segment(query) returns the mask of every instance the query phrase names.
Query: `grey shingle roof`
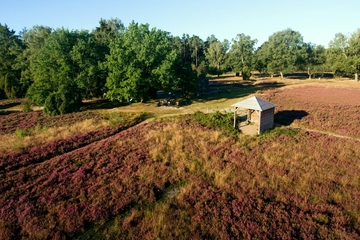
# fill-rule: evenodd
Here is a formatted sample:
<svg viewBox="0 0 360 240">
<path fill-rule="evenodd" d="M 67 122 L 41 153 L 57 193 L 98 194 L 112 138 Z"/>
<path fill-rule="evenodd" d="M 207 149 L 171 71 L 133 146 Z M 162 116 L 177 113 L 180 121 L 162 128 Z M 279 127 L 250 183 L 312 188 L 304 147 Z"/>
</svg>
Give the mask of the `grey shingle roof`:
<svg viewBox="0 0 360 240">
<path fill-rule="evenodd" d="M 241 101 L 236 103 L 230 106 L 236 107 L 248 109 L 257 110 L 263 111 L 269 109 L 276 107 L 276 105 L 258 97 L 254 96 Z"/>
</svg>

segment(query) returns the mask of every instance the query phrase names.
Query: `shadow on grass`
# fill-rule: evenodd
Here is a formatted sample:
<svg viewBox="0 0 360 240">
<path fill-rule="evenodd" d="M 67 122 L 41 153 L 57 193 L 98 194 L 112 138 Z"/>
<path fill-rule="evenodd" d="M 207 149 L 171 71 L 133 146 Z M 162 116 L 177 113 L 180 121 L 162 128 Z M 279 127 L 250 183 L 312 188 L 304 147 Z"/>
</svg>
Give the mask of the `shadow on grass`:
<svg viewBox="0 0 360 240">
<path fill-rule="evenodd" d="M 5 111 L 0 111 L 0 116 L 3 115 L 8 115 L 16 113 L 19 113 L 19 111 L 7 110 L 3 110 Z"/>
<path fill-rule="evenodd" d="M 210 92 L 206 93 L 199 94 L 199 96 L 195 96 L 193 99 L 200 102 L 203 102 L 225 98 L 230 99 L 245 97 L 245 96 L 256 93 L 258 91 L 264 91 L 270 89 L 279 88 L 285 86 L 285 84 L 277 82 L 266 82 L 257 84 L 253 84 L 249 83 L 243 84 L 236 83 L 232 84 L 228 84 L 212 86 L 210 88 Z"/>
<path fill-rule="evenodd" d="M 21 104 L 20 102 L 12 102 L 10 103 L 0 104 L 0 110 L 5 109 L 11 108 L 17 106 Z"/>
<path fill-rule="evenodd" d="M 99 100 L 95 100 L 87 102 L 83 102 L 81 107 L 80 110 L 81 111 L 91 110 L 98 109 L 111 109 L 123 106 L 126 106 L 130 104 L 128 103 L 124 103 L 117 101 L 111 101 L 108 99 L 97 99 Z"/>
<path fill-rule="evenodd" d="M 289 125 L 295 121 L 297 119 L 301 119 L 307 116 L 308 114 L 306 111 L 302 110 L 283 110 L 285 111 L 280 111 L 275 114 L 274 118 L 274 122 L 278 123 L 279 124 L 288 126 Z"/>
<path fill-rule="evenodd" d="M 248 81 L 236 82 L 221 84 L 210 85 L 210 91 L 208 92 L 198 94 L 189 99 L 185 98 L 169 98 L 168 104 L 158 104 L 158 106 L 163 106 L 167 105 L 172 107 L 177 106 L 181 107 L 191 105 L 194 100 L 198 102 L 204 102 L 226 98 L 229 99 L 240 98 L 254 93 L 258 91 L 264 91 L 270 89 L 277 88 L 285 86 L 285 84 L 276 82 L 277 81 L 264 82 L 256 84 L 252 81 Z M 92 110 L 97 109 L 111 109 L 124 106 L 128 106 L 130 103 L 123 103 L 116 101 L 111 101 L 107 99 L 99 99 L 97 100 L 89 101 L 82 104 L 80 111 Z M 164 99 L 154 99 L 154 102 L 156 103 Z M 174 104 L 178 101 L 178 105 Z"/>
<path fill-rule="evenodd" d="M 291 79 L 297 79 L 304 80 L 309 79 L 309 75 L 305 72 L 298 72 L 294 73 L 286 73 L 284 74 L 284 78 Z M 334 77 L 335 76 L 331 73 L 316 73 L 312 74 L 312 76 L 313 79 L 319 78 L 324 79 L 333 79 Z"/>
<path fill-rule="evenodd" d="M 290 73 L 284 73 L 284 75 L 283 75 L 285 79 L 295 79 L 304 80 L 309 79 L 309 76 L 307 72 L 294 72 Z M 324 72 L 326 73 L 314 73 L 312 74 L 312 78 L 331 79 L 335 78 L 334 77 L 334 74 L 329 72 Z M 270 74 L 266 73 L 256 73 L 252 75 L 257 78 L 270 78 Z M 273 77 L 280 77 L 280 73 L 274 73 Z"/>
</svg>

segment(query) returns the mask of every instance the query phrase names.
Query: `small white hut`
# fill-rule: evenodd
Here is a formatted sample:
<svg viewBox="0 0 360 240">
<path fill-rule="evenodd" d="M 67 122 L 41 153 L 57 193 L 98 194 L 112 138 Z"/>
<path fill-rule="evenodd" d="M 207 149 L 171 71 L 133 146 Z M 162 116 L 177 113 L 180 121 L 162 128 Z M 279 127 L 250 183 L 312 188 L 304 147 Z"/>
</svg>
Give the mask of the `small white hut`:
<svg viewBox="0 0 360 240">
<path fill-rule="evenodd" d="M 234 111 L 234 127 L 236 127 L 236 120 L 237 110 L 240 108 L 246 109 L 248 110 L 247 117 L 247 121 L 255 123 L 258 127 L 258 134 L 265 130 L 273 127 L 274 123 L 274 113 L 276 105 L 258 97 L 254 96 L 249 98 L 231 105 L 235 108 Z"/>
</svg>

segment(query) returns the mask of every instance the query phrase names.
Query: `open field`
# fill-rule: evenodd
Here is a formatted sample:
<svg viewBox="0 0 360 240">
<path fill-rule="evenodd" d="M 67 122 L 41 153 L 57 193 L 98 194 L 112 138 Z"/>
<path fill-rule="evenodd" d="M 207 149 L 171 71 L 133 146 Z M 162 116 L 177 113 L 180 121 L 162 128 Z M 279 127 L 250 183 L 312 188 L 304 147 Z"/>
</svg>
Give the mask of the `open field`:
<svg viewBox="0 0 360 240">
<path fill-rule="evenodd" d="M 322 81 L 283 80 L 259 81 L 248 86 L 219 86 L 219 93 L 192 100 L 193 104 L 179 108 L 155 107 L 154 103 L 115 106 L 106 110 L 88 106 L 88 110 L 59 117 L 47 117 L 38 112 L 23 113 L 10 111 L 19 106 L 8 102 L 0 117 L 0 138 L 2 143 L 0 154 L 0 235 L 4 239 L 22 238 L 39 239 L 64 239 L 68 238 L 89 239 L 181 239 L 192 238 L 241 239 L 245 238 L 266 239 L 360 239 L 360 145 L 357 140 L 334 137 L 331 133 L 360 139 L 359 125 L 360 107 L 360 86 L 350 81 Z M 278 105 L 275 120 L 284 125 L 257 136 L 248 136 L 240 133 L 230 135 L 222 130 L 204 127 L 190 114 L 199 110 L 205 112 L 228 109 L 230 105 L 240 99 L 255 94 Z M 302 129 L 318 130 L 329 134 L 308 131 Z M 136 124 L 148 118 L 154 118 L 140 124 Z M 19 145 L 14 148 L 11 141 Z"/>
</svg>

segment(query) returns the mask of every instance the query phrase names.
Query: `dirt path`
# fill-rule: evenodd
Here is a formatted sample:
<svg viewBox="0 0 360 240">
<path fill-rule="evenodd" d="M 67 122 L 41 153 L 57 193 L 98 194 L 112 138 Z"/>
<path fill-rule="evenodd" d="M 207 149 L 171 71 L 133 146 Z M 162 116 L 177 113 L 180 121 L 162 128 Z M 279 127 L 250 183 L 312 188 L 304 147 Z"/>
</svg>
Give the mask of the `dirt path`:
<svg viewBox="0 0 360 240">
<path fill-rule="evenodd" d="M 294 129 L 303 130 L 309 132 L 313 132 L 322 134 L 334 137 L 339 138 L 345 139 L 352 140 L 359 142 L 360 142 L 360 139 L 358 138 L 347 136 L 337 134 L 329 132 L 319 130 L 311 129 L 300 127 L 295 127 L 287 126 L 290 128 Z"/>
</svg>

